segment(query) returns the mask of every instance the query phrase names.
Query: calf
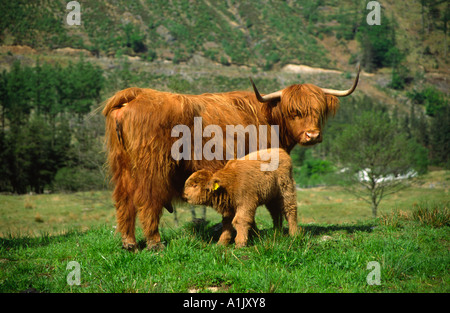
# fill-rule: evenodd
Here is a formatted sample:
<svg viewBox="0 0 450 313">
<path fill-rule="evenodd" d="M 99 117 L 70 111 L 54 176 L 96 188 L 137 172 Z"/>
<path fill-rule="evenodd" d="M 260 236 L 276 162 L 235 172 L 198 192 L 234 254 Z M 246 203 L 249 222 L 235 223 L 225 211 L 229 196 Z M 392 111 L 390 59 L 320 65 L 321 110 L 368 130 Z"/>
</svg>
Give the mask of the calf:
<svg viewBox="0 0 450 313">
<path fill-rule="evenodd" d="M 290 235 L 294 235 L 297 231 L 297 200 L 292 172 L 292 164 L 289 156 L 283 149 L 269 149 L 254 152 L 247 155 L 243 158 L 229 161 L 224 168 L 219 170 L 214 173 L 208 170 L 203 169 L 194 173 L 186 180 L 183 194 L 183 198 L 192 204 L 212 206 L 222 217 L 223 230 L 218 243 L 225 245 L 231 241 L 233 226 L 237 232 L 235 240 L 236 247 L 246 246 L 248 239 L 248 232 L 253 227 L 256 231 L 255 218 L 256 208 L 264 204 L 270 212 L 275 228 L 281 228 L 283 214 L 288 222 Z"/>
</svg>

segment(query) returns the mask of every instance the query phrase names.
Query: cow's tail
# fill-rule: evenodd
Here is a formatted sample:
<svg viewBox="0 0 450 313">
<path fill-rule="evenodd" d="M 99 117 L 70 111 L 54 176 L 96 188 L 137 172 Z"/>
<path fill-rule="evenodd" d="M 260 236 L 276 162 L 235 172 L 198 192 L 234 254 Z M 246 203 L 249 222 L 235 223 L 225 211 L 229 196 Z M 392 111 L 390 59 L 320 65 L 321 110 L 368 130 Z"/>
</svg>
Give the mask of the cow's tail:
<svg viewBox="0 0 450 313">
<path fill-rule="evenodd" d="M 123 113 L 128 103 L 134 100 L 143 91 L 138 88 L 129 88 L 118 92 L 107 101 L 102 113 L 106 118 L 105 141 L 107 149 L 107 164 L 109 168 L 112 180 L 116 185 L 125 180 L 123 176 L 130 175 L 132 167 L 129 156 L 126 150 L 123 133 L 122 134 Z"/>
<path fill-rule="evenodd" d="M 106 118 L 106 137 L 108 149 L 110 154 L 119 151 L 113 151 L 118 149 L 120 150 L 125 149 L 125 145 L 122 130 L 122 109 L 125 108 L 128 103 L 132 101 L 141 93 L 142 93 L 142 89 L 138 88 L 129 88 L 116 93 L 116 94 L 108 100 L 103 110 L 103 114 Z"/>
<path fill-rule="evenodd" d="M 134 88 L 128 88 L 118 92 L 108 100 L 103 110 L 103 116 L 108 117 L 112 111 L 122 108 L 125 105 L 133 100 L 140 94 L 144 91 L 140 88 L 132 87 Z"/>
</svg>

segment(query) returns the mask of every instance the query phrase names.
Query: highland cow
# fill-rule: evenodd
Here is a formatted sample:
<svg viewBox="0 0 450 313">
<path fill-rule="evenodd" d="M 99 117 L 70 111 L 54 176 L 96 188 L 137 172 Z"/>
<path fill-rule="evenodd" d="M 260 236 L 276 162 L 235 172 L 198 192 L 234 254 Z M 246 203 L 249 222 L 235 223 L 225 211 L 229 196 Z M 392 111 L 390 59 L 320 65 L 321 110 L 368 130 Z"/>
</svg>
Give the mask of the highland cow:
<svg viewBox="0 0 450 313">
<path fill-rule="evenodd" d="M 225 245 L 231 241 L 233 226 L 237 233 L 235 239 L 236 247 L 241 247 L 247 244 L 249 229 L 257 230 L 255 222 L 255 214 L 258 206 L 265 205 L 271 214 L 275 228 L 280 229 L 282 225 L 282 215 L 288 222 L 290 236 L 297 232 L 297 200 L 292 172 L 292 165 L 290 156 L 283 149 L 271 149 L 254 152 L 241 159 L 231 160 L 221 169 L 214 173 L 208 170 L 200 170 L 194 173 L 186 180 L 183 199 L 192 204 L 212 206 L 222 217 L 222 233 L 217 243 Z M 274 160 L 265 158 L 264 154 L 272 158 L 276 158 L 277 167 L 266 171 L 261 170 L 262 163 L 267 165 Z"/>
<path fill-rule="evenodd" d="M 322 142 L 322 127 L 327 118 L 335 113 L 338 107 L 338 97 L 349 95 L 355 90 L 359 75 L 359 71 L 351 89 L 344 91 L 325 89 L 309 84 L 294 85 L 273 93 L 261 96 L 254 85 L 254 93 L 246 91 L 197 95 L 184 95 L 141 88 L 129 88 L 118 92 L 108 100 L 103 112 L 106 118 L 106 140 L 108 151 L 108 162 L 115 187 L 113 194 L 116 208 L 117 222 L 117 229 L 122 235 L 122 244 L 124 248 L 134 250 L 136 246 L 135 231 L 136 216 L 138 213 L 147 241 L 148 248 L 161 248 L 161 240 L 159 232 L 159 222 L 164 206 L 170 211 L 172 199 L 180 197 L 186 180 L 192 173 L 202 169 L 216 171 L 224 167 L 229 158 L 195 158 L 195 151 L 191 151 L 192 158 L 173 158 L 173 145 L 177 141 L 172 132 L 175 126 L 184 125 L 194 133 L 194 119 L 201 116 L 201 127 L 203 131 L 210 125 L 216 125 L 225 131 L 227 125 L 242 126 L 244 134 L 235 134 L 227 137 L 237 142 L 240 137 L 245 141 L 245 155 L 258 149 L 250 148 L 248 135 L 245 131 L 249 125 L 254 125 L 257 132 L 261 129 L 260 125 L 276 125 L 279 130 L 278 138 L 279 146 L 289 153 L 296 144 L 307 146 Z M 264 138 L 267 148 L 271 148 L 272 127 L 266 127 L 267 134 L 258 133 L 258 138 Z M 221 140 L 214 135 L 217 144 L 226 147 L 227 141 L 225 137 Z M 224 153 L 237 154 L 236 150 L 218 149 Z M 204 147 L 209 138 L 203 138 L 199 146 Z M 257 141 L 256 147 L 261 147 Z"/>
</svg>

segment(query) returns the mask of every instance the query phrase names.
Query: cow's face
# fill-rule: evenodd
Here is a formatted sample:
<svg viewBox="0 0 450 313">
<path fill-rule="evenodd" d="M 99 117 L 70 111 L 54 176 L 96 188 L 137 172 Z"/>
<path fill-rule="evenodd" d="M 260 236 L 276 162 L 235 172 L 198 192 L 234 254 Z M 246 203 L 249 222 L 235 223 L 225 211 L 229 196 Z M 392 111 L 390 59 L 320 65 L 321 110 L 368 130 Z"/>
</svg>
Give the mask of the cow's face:
<svg viewBox="0 0 450 313">
<path fill-rule="evenodd" d="M 208 181 L 209 181 L 213 174 L 211 171 L 205 170 L 199 170 L 191 175 L 186 181 L 182 197 L 184 200 L 191 204 L 200 205 L 207 204 L 208 200 L 208 193 L 206 189 L 206 185 Z"/>
<path fill-rule="evenodd" d="M 283 90 L 279 106 L 285 118 L 287 130 L 295 142 L 303 146 L 310 146 L 322 142 L 323 138 L 322 129 L 325 122 L 329 115 L 334 114 L 338 105 L 338 100 L 335 96 L 327 95 L 317 86 L 308 84 L 294 85 Z"/>
<path fill-rule="evenodd" d="M 287 119 L 287 126 L 288 130 L 295 142 L 303 146 L 308 146 L 316 144 L 322 142 L 322 124 L 320 120 L 309 117 L 303 117 L 298 115 Z"/>
</svg>

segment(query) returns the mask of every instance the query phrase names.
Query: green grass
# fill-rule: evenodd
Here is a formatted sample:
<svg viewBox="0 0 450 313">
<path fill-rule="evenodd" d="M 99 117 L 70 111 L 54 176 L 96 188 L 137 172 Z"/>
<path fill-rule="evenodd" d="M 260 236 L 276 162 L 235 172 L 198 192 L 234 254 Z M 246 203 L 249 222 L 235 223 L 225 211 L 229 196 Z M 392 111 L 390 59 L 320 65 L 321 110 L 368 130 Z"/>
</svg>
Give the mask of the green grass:
<svg viewBox="0 0 450 313">
<path fill-rule="evenodd" d="M 356 225 L 302 225 L 303 232 L 294 239 L 266 228 L 262 230 L 259 237 L 255 237 L 247 248 L 222 247 L 215 244 L 213 224 L 201 225 L 187 224 L 177 230 L 166 228 L 161 231 L 167 247 L 161 252 L 142 251 L 131 253 L 120 249 L 120 239 L 111 226 L 97 227 L 86 232 L 72 231 L 59 236 L 24 237 L 17 239 L 2 239 L 0 248 L 1 292 L 15 292 L 33 289 L 40 292 L 207 292 L 213 291 L 223 292 L 387 292 L 449 292 L 449 226 L 436 228 L 411 220 L 403 220 L 397 227 L 383 226 L 375 221 Z M 372 261 L 379 262 L 381 271 L 381 285 L 368 285 L 366 279 L 368 275 L 367 264 Z M 67 277 L 72 269 L 66 269 L 71 260 L 80 263 L 80 285 L 67 285 Z"/>
<path fill-rule="evenodd" d="M 449 292 L 450 266 L 450 228 L 448 204 L 448 172 L 432 172 L 426 176 L 416 180 L 413 186 L 390 198 L 385 199 L 377 219 L 370 218 L 370 208 L 336 187 L 299 190 L 299 223 L 301 231 L 296 238 L 273 231 L 270 218 L 265 209 L 259 209 L 256 220 L 261 234 L 252 238 L 247 248 L 237 249 L 232 245 L 225 247 L 216 245 L 220 232 L 216 226 L 221 217 L 211 209 L 207 209 L 206 223 L 191 223 L 191 213 L 187 206 L 176 206 L 181 227 L 176 227 L 172 215 L 164 213 L 161 223 L 161 234 L 166 248 L 161 252 L 146 251 L 143 233 L 139 227 L 137 233 L 140 248 L 137 254 L 122 250 L 120 236 L 115 232 L 114 211 L 109 192 L 94 192 L 24 196 L 0 196 L 1 211 L 0 218 L 0 292 L 34 291 L 55 293 L 64 292 L 84 293 L 89 292 L 265 292 L 285 293 L 302 292 Z M 367 269 L 368 263 L 373 261 L 380 265 L 380 285 L 368 285 L 367 278 L 372 269 Z M 67 278 L 73 269 L 67 267 L 72 260 L 80 264 L 80 285 L 68 285 Z"/>
</svg>

